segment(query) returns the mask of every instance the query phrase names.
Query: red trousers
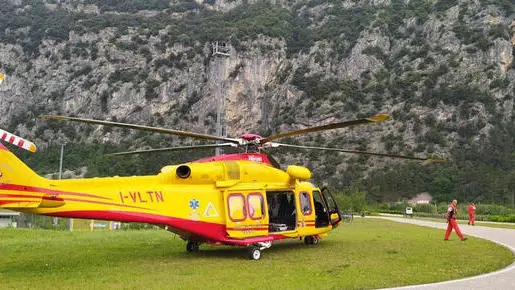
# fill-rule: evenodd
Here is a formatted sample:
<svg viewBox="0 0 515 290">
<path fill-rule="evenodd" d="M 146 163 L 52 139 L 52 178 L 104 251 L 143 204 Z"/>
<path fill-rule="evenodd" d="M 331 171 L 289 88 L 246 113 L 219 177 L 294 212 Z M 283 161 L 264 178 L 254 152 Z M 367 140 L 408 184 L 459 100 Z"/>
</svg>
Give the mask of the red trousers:
<svg viewBox="0 0 515 290">
<path fill-rule="evenodd" d="M 475 216 L 473 215 L 469 215 L 469 218 L 468 223 L 474 225 L 475 221 Z"/>
<path fill-rule="evenodd" d="M 450 219 L 448 223 L 448 226 L 445 235 L 445 240 L 448 240 L 450 235 L 452 231 L 453 228 L 461 240 L 462 239 L 464 238 L 463 235 L 460 230 L 456 221 L 456 219 Z"/>
</svg>

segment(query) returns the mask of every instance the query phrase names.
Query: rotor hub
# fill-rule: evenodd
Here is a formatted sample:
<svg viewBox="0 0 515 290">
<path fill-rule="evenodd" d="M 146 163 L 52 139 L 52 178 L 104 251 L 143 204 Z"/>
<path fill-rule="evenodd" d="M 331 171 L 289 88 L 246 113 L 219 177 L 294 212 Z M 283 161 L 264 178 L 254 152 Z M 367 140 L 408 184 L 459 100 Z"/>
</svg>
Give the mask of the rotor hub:
<svg viewBox="0 0 515 290">
<path fill-rule="evenodd" d="M 245 133 L 240 136 L 241 138 L 249 142 L 257 140 L 263 139 L 263 137 L 259 135 L 250 133 Z"/>
</svg>

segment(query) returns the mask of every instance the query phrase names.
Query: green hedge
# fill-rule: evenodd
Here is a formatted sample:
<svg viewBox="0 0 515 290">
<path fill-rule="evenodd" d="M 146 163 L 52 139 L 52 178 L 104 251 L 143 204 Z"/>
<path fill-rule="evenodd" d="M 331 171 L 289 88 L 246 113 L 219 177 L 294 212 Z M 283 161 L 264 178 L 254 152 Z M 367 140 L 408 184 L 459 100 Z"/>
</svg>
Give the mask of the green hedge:
<svg viewBox="0 0 515 290">
<path fill-rule="evenodd" d="M 504 216 L 496 215 L 491 215 L 493 216 L 489 216 L 490 221 L 501 222 L 515 223 L 515 215 Z"/>
<path fill-rule="evenodd" d="M 392 204 L 380 204 L 373 208 L 373 210 L 379 213 L 396 214 L 404 215 L 406 207 L 413 207 L 413 215 L 418 217 L 437 218 L 445 219 L 445 214 L 448 206 L 446 203 L 434 204 L 420 204 L 412 206 L 407 203 L 396 203 Z M 482 204 L 480 205 L 476 205 L 476 210 L 475 221 L 485 221 L 504 222 L 515 223 L 515 209 L 502 205 Z M 458 219 L 463 220 L 468 220 L 469 217 L 467 208 L 468 204 L 462 204 L 458 206 Z"/>
</svg>

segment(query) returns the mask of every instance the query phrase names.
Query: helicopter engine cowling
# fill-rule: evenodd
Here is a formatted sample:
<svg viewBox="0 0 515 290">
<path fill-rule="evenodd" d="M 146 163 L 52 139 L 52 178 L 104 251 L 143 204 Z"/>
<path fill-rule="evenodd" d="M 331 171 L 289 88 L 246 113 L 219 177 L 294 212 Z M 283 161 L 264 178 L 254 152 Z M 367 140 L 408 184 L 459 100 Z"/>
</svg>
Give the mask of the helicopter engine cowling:
<svg viewBox="0 0 515 290">
<path fill-rule="evenodd" d="M 303 180 L 308 180 L 311 178 L 311 174 L 310 170 L 305 167 L 301 166 L 292 165 L 288 166 L 286 171 L 290 176 L 292 179 Z"/>
<path fill-rule="evenodd" d="M 163 167 L 160 174 L 163 182 L 165 183 L 186 184 L 192 185 L 197 184 L 213 184 L 221 180 L 239 180 L 239 167 L 237 166 L 231 171 L 226 166 L 225 162 L 213 162 L 211 163 L 191 163 L 179 165 L 167 166 Z M 234 172 L 236 174 L 228 174 Z"/>
<path fill-rule="evenodd" d="M 176 172 L 177 177 L 182 178 L 184 179 L 189 177 L 191 174 L 191 168 L 187 165 L 181 165 L 177 167 Z"/>
<path fill-rule="evenodd" d="M 219 161 L 217 162 L 195 163 L 190 163 L 178 165 L 171 165 L 163 167 L 159 175 L 163 183 L 172 184 L 198 185 L 203 184 L 216 184 L 217 187 L 225 187 L 233 185 L 240 182 L 249 183 L 261 182 L 262 183 L 290 183 L 292 180 L 307 179 L 312 175 L 307 168 L 298 166 L 291 167 L 291 172 L 287 173 L 271 166 L 263 166 L 261 162 L 241 161 Z"/>
</svg>

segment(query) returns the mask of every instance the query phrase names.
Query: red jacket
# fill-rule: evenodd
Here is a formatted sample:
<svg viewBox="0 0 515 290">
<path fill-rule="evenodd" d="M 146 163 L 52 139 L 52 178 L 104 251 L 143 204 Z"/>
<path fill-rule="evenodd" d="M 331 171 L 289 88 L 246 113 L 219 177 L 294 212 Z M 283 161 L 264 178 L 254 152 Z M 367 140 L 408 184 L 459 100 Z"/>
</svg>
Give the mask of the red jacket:
<svg viewBox="0 0 515 290">
<path fill-rule="evenodd" d="M 475 213 L 475 206 L 471 205 L 469 205 L 468 208 L 469 215 L 474 215 Z"/>
</svg>

